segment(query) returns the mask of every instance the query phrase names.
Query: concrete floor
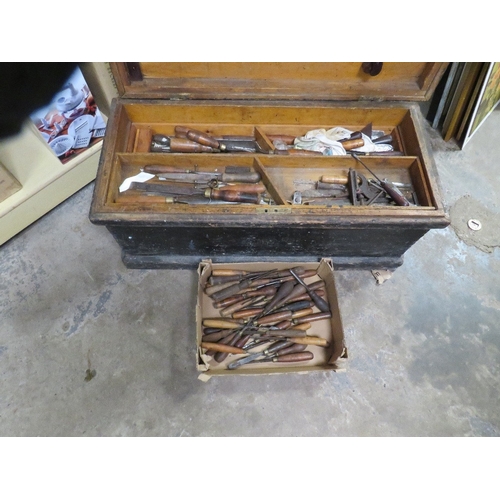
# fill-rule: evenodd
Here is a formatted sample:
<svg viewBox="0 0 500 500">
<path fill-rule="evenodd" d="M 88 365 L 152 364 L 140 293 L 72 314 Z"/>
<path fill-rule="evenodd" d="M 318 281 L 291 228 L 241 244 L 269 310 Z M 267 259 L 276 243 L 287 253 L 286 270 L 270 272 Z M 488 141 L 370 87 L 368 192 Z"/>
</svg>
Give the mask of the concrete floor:
<svg viewBox="0 0 500 500">
<path fill-rule="evenodd" d="M 128 270 L 122 263 L 118 246 L 105 228 L 92 225 L 87 218 L 94 184 L 89 185 L 0 248 L 0 436 L 500 436 L 500 259 L 498 222 L 500 183 L 498 160 L 500 156 L 500 110 L 493 113 L 463 152 L 428 127 L 427 132 L 440 176 L 445 203 L 452 216 L 452 225 L 444 230 L 432 230 L 406 253 L 404 262 L 383 285 L 378 285 L 369 271 L 344 270 L 336 273 L 349 359 L 346 373 L 213 378 L 206 383 L 199 381 L 195 365 L 195 270 Z M 470 217 L 479 217 L 484 225 L 481 234 L 471 236 L 462 226 Z"/>
</svg>

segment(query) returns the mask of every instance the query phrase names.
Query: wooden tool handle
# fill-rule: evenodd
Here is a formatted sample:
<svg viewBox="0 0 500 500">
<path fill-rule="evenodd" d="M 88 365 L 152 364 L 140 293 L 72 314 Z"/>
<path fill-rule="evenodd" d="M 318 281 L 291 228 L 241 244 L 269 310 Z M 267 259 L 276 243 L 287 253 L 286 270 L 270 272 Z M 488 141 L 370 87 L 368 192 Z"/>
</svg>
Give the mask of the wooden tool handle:
<svg viewBox="0 0 500 500">
<path fill-rule="evenodd" d="M 283 311 L 281 312 L 267 315 L 262 317 L 256 321 L 256 325 L 271 325 L 276 324 L 282 321 L 292 318 L 292 311 Z"/>
<path fill-rule="evenodd" d="M 292 344 L 291 346 L 281 349 L 275 353 L 279 356 L 291 354 L 299 352 L 303 352 L 307 348 L 307 344 Z"/>
<path fill-rule="evenodd" d="M 224 331 L 229 332 L 225 334 L 227 334 L 231 331 L 229 330 L 222 330 L 217 328 L 205 327 L 203 329 L 203 335 L 211 334 L 214 333 Z"/>
<path fill-rule="evenodd" d="M 202 132 L 194 129 L 189 129 L 186 133 L 186 137 L 190 140 L 205 146 L 208 146 L 215 149 L 222 149 L 218 141 L 208 134 Z"/>
<path fill-rule="evenodd" d="M 266 192 L 266 187 L 262 184 L 258 183 L 254 184 L 241 183 L 237 184 L 231 184 L 217 188 L 221 191 L 237 191 L 249 193 L 255 193 L 260 194 Z"/>
<path fill-rule="evenodd" d="M 303 277 L 306 275 L 308 276 L 312 276 L 316 274 L 316 270 L 307 270 L 307 272 L 303 266 L 298 266 L 291 269 L 300 276 Z M 285 269 L 281 271 L 279 271 L 275 274 L 273 274 L 273 276 L 282 277 L 289 277 L 290 273 L 289 269 Z"/>
<path fill-rule="evenodd" d="M 285 306 L 289 306 L 287 305 L 292 304 L 296 301 L 310 301 L 310 297 L 308 293 L 304 292 L 303 294 L 293 297 L 292 300 L 287 300 L 287 302 L 283 305 Z M 319 290 L 316 292 L 319 296 L 323 297 L 324 295 L 324 290 Z"/>
<path fill-rule="evenodd" d="M 213 269 L 211 274 L 213 275 L 211 276 L 243 276 L 249 273 L 248 271 L 244 271 L 232 269 Z"/>
<path fill-rule="evenodd" d="M 242 349 L 247 342 L 250 337 L 246 335 L 244 336 L 239 336 L 236 332 L 229 342 L 222 341 L 230 347 L 238 349 Z M 214 357 L 214 361 L 220 363 L 224 361 L 231 352 L 225 351 L 220 351 L 215 353 Z M 246 354 L 246 351 L 243 352 Z"/>
<path fill-rule="evenodd" d="M 314 305 L 313 301 L 307 300 L 311 298 L 306 294 L 306 299 L 292 302 L 280 307 L 274 312 L 280 312 L 280 310 L 289 310 L 293 312 L 303 310 L 306 308 L 312 308 Z"/>
<path fill-rule="evenodd" d="M 364 140 L 362 139 L 355 139 L 351 140 L 347 140 L 341 143 L 345 150 L 347 151 L 364 146 Z"/>
<path fill-rule="evenodd" d="M 237 191 L 222 191 L 218 189 L 207 189 L 205 192 L 205 197 L 211 199 L 228 201 L 233 202 L 241 203 L 260 204 L 260 198 L 259 194 L 253 193 L 249 193 Z"/>
<path fill-rule="evenodd" d="M 294 277 L 297 281 L 299 283 L 304 286 L 312 300 L 321 312 L 328 312 L 330 309 L 328 302 L 323 299 L 317 294 L 316 294 L 314 290 L 307 286 L 303 280 L 299 277 L 297 275 L 292 269 L 290 272 Z"/>
<path fill-rule="evenodd" d="M 310 329 L 312 325 L 308 322 L 304 322 L 302 323 L 292 324 L 293 329 L 295 330 L 299 330 L 306 331 Z"/>
<path fill-rule="evenodd" d="M 232 318 L 235 319 L 242 319 L 252 317 L 257 315 L 263 312 L 263 308 L 250 308 L 246 309 L 243 309 L 232 313 Z"/>
<path fill-rule="evenodd" d="M 174 130 L 175 134 L 175 137 L 182 138 L 187 138 L 187 133 L 190 129 L 186 127 L 182 126 L 176 126 Z"/>
<path fill-rule="evenodd" d="M 291 321 L 292 320 L 286 320 L 274 325 L 275 327 L 281 330 L 286 330 L 294 325 L 293 324 Z"/>
<path fill-rule="evenodd" d="M 217 351 L 213 349 L 210 349 L 205 352 L 213 357 L 214 361 L 219 362 L 223 361 L 230 353 L 226 352 Z M 237 333 L 235 332 L 230 334 L 219 341 L 217 343 L 220 345 L 234 346 L 237 339 Z"/>
<path fill-rule="evenodd" d="M 227 320 L 214 318 L 215 319 L 204 319 L 202 322 L 203 326 L 208 327 L 224 329 L 233 329 L 241 327 L 241 323 L 234 321 Z"/>
<path fill-rule="evenodd" d="M 397 205 L 402 206 L 410 206 L 410 202 L 400 193 L 392 187 L 390 183 L 383 181 L 380 184 L 390 197 L 394 200 Z"/>
<path fill-rule="evenodd" d="M 321 177 L 321 182 L 331 184 L 338 184 L 347 185 L 348 183 L 348 177 L 346 176 L 331 176 L 325 175 Z"/>
<path fill-rule="evenodd" d="M 312 308 L 303 308 L 305 309 L 295 310 L 297 311 L 292 311 L 292 319 L 295 319 L 306 316 L 309 316 L 314 313 Z"/>
<path fill-rule="evenodd" d="M 213 308 L 220 309 L 229 306 L 245 298 L 242 294 L 237 294 L 235 295 L 219 301 L 214 301 L 212 305 L 215 307 Z"/>
<path fill-rule="evenodd" d="M 274 362 L 281 362 L 286 363 L 301 362 L 310 360 L 314 358 L 314 354 L 308 350 L 304 352 L 299 352 L 273 357 L 272 360 Z"/>
<path fill-rule="evenodd" d="M 260 331 L 265 331 L 265 336 L 270 337 L 301 337 L 305 336 L 303 331 L 290 328 L 285 330 L 286 331 L 281 330 L 271 329 L 259 328 Z"/>
<path fill-rule="evenodd" d="M 224 317 L 230 316 L 234 313 L 249 306 L 254 302 L 255 302 L 255 297 L 251 297 L 238 302 L 237 302 L 226 307 L 220 311 L 221 316 L 226 316 Z M 234 315 L 233 318 L 237 319 Z"/>
<path fill-rule="evenodd" d="M 311 299 L 319 310 L 325 313 L 327 313 L 330 311 L 330 307 L 327 301 L 321 297 L 313 290 L 308 290 L 309 296 L 310 294 Z"/>
<path fill-rule="evenodd" d="M 277 140 L 281 141 L 287 145 L 293 145 L 296 137 L 295 136 L 278 134 L 266 134 L 270 141 L 273 142 Z"/>
<path fill-rule="evenodd" d="M 209 292 L 209 289 L 205 290 L 206 294 L 212 297 L 212 301 L 213 300 L 217 302 L 223 300 L 239 293 L 250 286 L 251 282 L 248 278 L 239 282 L 219 290 L 213 292 Z"/>
<path fill-rule="evenodd" d="M 290 340 L 284 339 L 275 342 L 269 347 L 268 348 L 264 350 L 264 354 L 267 355 L 275 353 L 279 350 L 284 348 L 289 347 L 294 344 Z"/>
<path fill-rule="evenodd" d="M 225 337 L 227 336 L 227 330 L 220 330 L 213 333 L 211 333 L 203 335 L 203 342 L 217 342 L 221 340 Z"/>
<path fill-rule="evenodd" d="M 182 138 L 172 137 L 170 140 L 170 152 L 189 153 L 193 153 L 214 152 L 214 148 L 203 145 L 197 142 Z"/>
<path fill-rule="evenodd" d="M 260 182 L 261 178 L 260 174 L 257 172 L 244 172 L 242 173 L 223 173 L 221 177 L 221 181 L 226 183 L 239 183 L 237 182 L 246 183 L 256 183 Z"/>
<path fill-rule="evenodd" d="M 226 276 L 212 276 L 207 280 L 207 284 L 214 286 L 233 282 L 237 282 L 240 281 L 241 277 L 240 276 L 232 275 L 228 275 Z"/>
<path fill-rule="evenodd" d="M 313 345 L 323 347 L 327 347 L 330 345 L 328 341 L 326 339 L 318 337 L 311 337 L 305 336 L 307 337 L 293 337 L 293 342 L 298 344 Z"/>
<path fill-rule="evenodd" d="M 234 346 L 212 342 L 202 342 L 201 347 L 205 349 L 210 349 L 219 352 L 233 354 L 245 354 L 246 352 L 241 348 Z"/>
<path fill-rule="evenodd" d="M 318 321 L 331 318 L 332 316 L 330 312 L 319 312 L 321 313 L 317 313 L 294 320 L 297 324 L 315 322 L 313 321 Z"/>
<path fill-rule="evenodd" d="M 301 284 L 296 284 L 293 290 L 290 294 L 286 299 L 286 300 L 279 304 L 279 306 L 283 305 L 294 300 L 298 300 L 298 297 L 302 297 L 305 294 L 310 299 L 310 295 L 308 294 L 305 286 Z M 315 290 L 318 295 L 322 295 L 322 293 L 320 294 L 320 290 L 316 291 L 316 290 L 324 285 L 323 280 L 319 280 L 309 285 L 309 290 Z"/>
<path fill-rule="evenodd" d="M 272 310 L 281 300 L 286 298 L 294 289 L 294 282 L 290 281 L 287 281 L 280 286 L 276 294 L 264 309 L 266 313 Z"/>
</svg>

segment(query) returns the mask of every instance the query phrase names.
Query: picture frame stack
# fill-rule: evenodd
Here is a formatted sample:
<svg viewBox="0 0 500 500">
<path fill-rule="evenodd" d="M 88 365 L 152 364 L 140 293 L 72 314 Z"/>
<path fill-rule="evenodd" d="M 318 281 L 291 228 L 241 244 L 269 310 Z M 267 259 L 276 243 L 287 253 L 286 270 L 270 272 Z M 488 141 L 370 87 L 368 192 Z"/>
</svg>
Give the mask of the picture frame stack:
<svg viewBox="0 0 500 500">
<path fill-rule="evenodd" d="M 459 147 L 463 149 L 487 118 L 500 102 L 500 62 L 453 62 L 448 67 L 435 92 L 428 111 L 427 118 L 433 128 L 440 131 L 445 141 L 455 140 Z"/>
</svg>

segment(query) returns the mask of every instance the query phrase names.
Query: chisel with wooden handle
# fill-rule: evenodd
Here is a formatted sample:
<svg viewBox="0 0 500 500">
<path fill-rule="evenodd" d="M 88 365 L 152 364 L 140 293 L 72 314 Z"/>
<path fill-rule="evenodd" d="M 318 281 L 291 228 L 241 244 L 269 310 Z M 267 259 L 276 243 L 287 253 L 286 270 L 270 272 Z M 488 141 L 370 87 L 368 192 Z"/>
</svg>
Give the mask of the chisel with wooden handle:
<svg viewBox="0 0 500 500">
<path fill-rule="evenodd" d="M 285 340 L 279 340 L 266 349 L 264 351 L 250 354 L 243 358 L 241 358 L 229 364 L 227 368 L 231 370 L 243 365 L 249 363 L 258 358 L 262 356 L 266 356 L 274 353 L 278 351 L 283 348 L 291 346 L 293 342 Z"/>
<path fill-rule="evenodd" d="M 280 286 L 276 294 L 269 303 L 265 306 L 263 310 L 264 314 L 266 314 L 272 310 L 281 300 L 285 298 L 290 294 L 294 287 L 294 283 L 291 281 L 287 281 Z"/>
<path fill-rule="evenodd" d="M 260 194 L 256 193 L 236 191 L 230 191 L 232 190 L 225 191 L 218 189 L 208 189 L 204 191 L 204 196 L 209 199 L 231 202 L 243 203 L 256 204 L 260 204 L 261 200 Z"/>
<path fill-rule="evenodd" d="M 226 149 L 225 145 L 221 143 L 215 139 L 210 135 L 201 131 L 193 129 L 189 129 L 186 133 L 186 138 L 192 141 L 200 144 L 206 146 L 223 151 Z"/>
<path fill-rule="evenodd" d="M 164 136 L 164 135 L 157 134 L 153 136 L 150 147 L 150 152 L 179 153 L 205 153 L 214 152 L 214 148 L 206 146 L 190 140 L 182 138 Z"/>
<path fill-rule="evenodd" d="M 214 179 L 224 183 L 259 183 L 261 179 L 260 173 L 256 172 L 227 173 L 215 172 L 200 172 L 161 172 L 156 174 L 160 180 L 173 181 L 189 183 L 204 183 L 210 180 Z M 157 167 L 153 169 L 144 167 L 144 171 L 148 173 L 154 173 L 147 170 L 161 170 Z"/>
<path fill-rule="evenodd" d="M 213 342 L 201 342 L 201 348 L 208 349 L 223 353 L 232 354 L 245 354 L 246 352 L 241 348 L 234 346 Z"/>
<path fill-rule="evenodd" d="M 296 317 L 298 318 L 292 320 L 293 324 L 296 325 L 304 323 L 308 323 L 318 321 L 325 319 L 328 319 L 332 317 L 332 315 L 330 311 L 326 312 L 315 313 L 307 316 L 301 317 Z M 295 328 L 298 326 L 294 326 Z"/>
<path fill-rule="evenodd" d="M 307 292 L 310 296 L 313 301 L 320 311 L 325 312 L 330 312 L 330 307 L 328 302 L 323 299 L 312 290 L 291 268 L 289 272 L 293 275 L 300 285 L 304 286 Z"/>
<path fill-rule="evenodd" d="M 314 354 L 308 350 L 303 352 L 294 353 L 290 354 L 280 355 L 260 360 L 255 360 L 250 363 L 256 363 L 270 362 L 289 363 L 302 362 L 314 359 Z"/>
<path fill-rule="evenodd" d="M 278 308 L 285 304 L 294 300 L 308 292 L 302 284 L 296 284 L 294 288 L 290 294 L 276 305 L 276 308 Z M 310 290 L 316 290 L 324 286 L 324 282 L 321 280 L 319 280 L 309 285 Z M 310 297 L 309 295 L 306 296 Z"/>
<path fill-rule="evenodd" d="M 229 343 L 228 341 L 228 346 L 243 350 L 244 345 L 247 343 L 250 338 L 249 334 L 244 336 L 240 333 L 236 333 L 233 339 Z M 220 351 L 216 352 L 213 358 L 217 363 L 220 363 L 226 359 L 229 354 L 234 354 L 227 351 Z M 246 351 L 243 352 L 246 353 Z"/>
<path fill-rule="evenodd" d="M 274 325 L 279 323 L 285 320 L 293 320 L 297 318 L 306 317 L 311 317 L 313 310 L 310 308 L 297 311 L 291 311 L 287 310 L 272 314 L 267 315 L 260 318 L 255 321 L 256 324 L 260 326 L 263 325 Z"/>
<path fill-rule="evenodd" d="M 289 356 L 298 353 L 303 353 L 307 346 L 298 344 L 293 344 L 287 347 L 282 347 L 278 344 L 274 349 L 278 349 L 275 353 L 268 350 L 268 354 L 266 354 L 264 359 L 262 359 L 262 362 L 268 361 L 272 361 L 272 358 L 278 356 Z M 253 363 L 263 354 L 261 353 L 255 353 L 255 357 L 253 354 L 235 361 L 228 366 L 228 369 L 233 370 L 241 366 Z M 312 359 L 309 354 L 303 357 L 308 359 L 306 360 Z M 287 346 L 284 342 L 282 345 Z"/>
<path fill-rule="evenodd" d="M 205 289 L 205 293 L 210 296 L 216 302 L 217 302 L 230 297 L 250 287 L 257 277 L 252 277 L 244 279 L 239 282 L 219 290 L 211 291 L 209 288 Z M 265 273 L 260 274 L 257 278 L 263 278 L 267 274 L 272 274 L 276 270 L 272 270 Z"/>
<path fill-rule="evenodd" d="M 322 347 L 329 347 L 330 344 L 326 339 L 318 337 L 308 336 L 304 336 L 306 337 L 294 337 L 289 339 L 298 344 L 311 345 Z"/>
<path fill-rule="evenodd" d="M 216 318 L 207 318 L 202 321 L 203 326 L 208 327 L 224 329 L 234 329 L 242 327 L 242 323 L 238 321 L 233 321 Z"/>
</svg>

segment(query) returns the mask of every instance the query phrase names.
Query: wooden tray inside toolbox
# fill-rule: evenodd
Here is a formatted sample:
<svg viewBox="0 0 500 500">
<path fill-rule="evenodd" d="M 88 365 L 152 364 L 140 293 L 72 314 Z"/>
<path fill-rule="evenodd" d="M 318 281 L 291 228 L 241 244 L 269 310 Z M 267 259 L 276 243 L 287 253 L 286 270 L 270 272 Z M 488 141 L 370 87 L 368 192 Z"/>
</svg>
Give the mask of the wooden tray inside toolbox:
<svg viewBox="0 0 500 500">
<path fill-rule="evenodd" d="M 411 185 L 416 194 L 418 205 L 407 207 L 388 205 L 353 206 L 348 200 L 329 206 L 328 200 L 318 206 L 292 204 L 293 192 L 299 189 L 311 189 L 324 176 L 346 177 L 350 168 L 373 180 L 371 173 L 352 157 L 317 157 L 308 159 L 273 156 L 268 157 L 249 155 L 233 158 L 228 162 L 227 155 L 219 155 L 212 157 L 205 155 L 187 155 L 173 158 L 171 154 L 153 158 L 149 155 L 135 155 L 125 154 L 117 156 L 111 188 L 108 193 L 107 206 L 117 211 L 133 211 L 157 213 L 215 213 L 256 214 L 269 212 L 303 214 L 350 214 L 375 212 L 379 214 L 383 211 L 390 214 L 395 211 L 412 215 L 436 209 L 436 204 L 428 185 L 419 159 L 415 157 L 402 157 L 392 158 L 390 162 L 385 158 L 363 158 L 363 162 L 379 177 L 389 179 L 393 182 Z M 177 203 L 167 204 L 158 196 L 143 196 L 139 198 L 129 190 L 119 193 L 119 186 L 128 178 L 138 174 L 145 165 L 173 166 L 201 172 L 222 173 L 228 164 L 234 167 L 248 168 L 260 174 L 262 181 L 274 204 L 246 204 L 224 205 L 211 204 L 209 198 L 205 205 L 192 205 Z M 155 178 L 145 183 L 162 186 L 162 181 Z"/>
<path fill-rule="evenodd" d="M 117 102 L 115 106 L 114 123 L 106 142 L 101 171 L 96 187 L 98 195 L 94 197 L 92 213 L 115 214 L 147 214 L 163 216 L 167 214 L 261 214 L 269 211 L 284 214 L 303 215 L 311 214 L 320 215 L 380 215 L 417 217 L 421 214 L 427 217 L 442 216 L 442 208 L 432 171 L 427 167 L 430 161 L 419 132 L 417 113 L 413 105 L 376 105 L 361 108 L 359 104 L 325 105 L 314 103 L 307 105 L 260 103 L 232 103 L 194 102 L 186 103 L 150 101 Z M 363 162 L 380 178 L 385 177 L 391 181 L 412 184 L 419 205 L 406 207 L 388 205 L 380 206 L 330 206 L 292 205 L 290 201 L 294 183 L 301 179 L 316 180 L 322 175 L 346 173 L 351 167 L 367 177 L 374 178 L 362 165 L 350 156 L 318 156 L 296 157 L 278 154 L 218 153 L 150 153 L 149 148 L 153 134 L 174 135 L 175 126 L 182 125 L 214 135 L 251 135 L 272 151 L 273 145 L 268 136 L 283 134 L 300 136 L 312 129 L 340 126 L 354 131 L 362 128 L 370 122 L 375 130 L 393 135 L 393 144 L 404 156 L 378 157 L 361 157 Z M 259 172 L 268 191 L 276 204 L 266 206 L 232 205 L 185 205 L 131 201 L 129 193 L 119 193 L 118 188 L 126 178 L 137 174 L 148 164 L 175 166 L 193 170 L 222 172 L 226 166 L 243 166 Z"/>
</svg>

